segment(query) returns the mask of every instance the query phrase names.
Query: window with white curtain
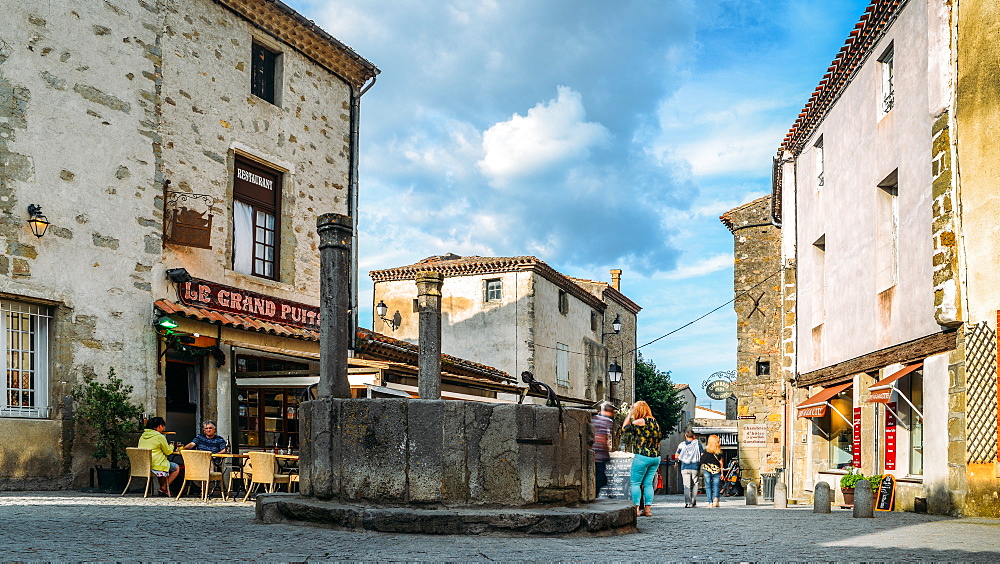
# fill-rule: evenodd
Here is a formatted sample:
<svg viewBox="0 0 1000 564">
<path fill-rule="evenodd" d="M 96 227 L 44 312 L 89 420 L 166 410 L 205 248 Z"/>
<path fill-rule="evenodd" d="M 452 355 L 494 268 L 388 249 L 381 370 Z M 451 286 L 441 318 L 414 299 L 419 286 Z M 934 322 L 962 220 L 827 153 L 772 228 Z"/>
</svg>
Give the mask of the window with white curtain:
<svg viewBox="0 0 1000 564">
<path fill-rule="evenodd" d="M 49 412 L 48 365 L 48 337 L 51 315 L 48 307 L 6 300 L 0 300 L 0 332 L 6 353 L 0 357 L 0 369 L 4 375 L 3 393 L 0 397 L 0 417 L 46 418 Z"/>
<path fill-rule="evenodd" d="M 282 173 L 237 157 L 234 177 L 233 236 L 233 269 L 242 273 L 272 279 L 278 279 L 280 196 Z"/>
</svg>

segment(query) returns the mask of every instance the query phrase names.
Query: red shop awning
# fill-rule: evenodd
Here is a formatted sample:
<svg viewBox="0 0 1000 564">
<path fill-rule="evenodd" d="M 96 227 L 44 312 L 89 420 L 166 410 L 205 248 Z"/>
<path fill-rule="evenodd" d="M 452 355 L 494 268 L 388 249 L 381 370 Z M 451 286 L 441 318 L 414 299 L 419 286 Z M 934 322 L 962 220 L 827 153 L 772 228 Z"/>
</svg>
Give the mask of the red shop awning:
<svg viewBox="0 0 1000 564">
<path fill-rule="evenodd" d="M 895 388 L 894 383 L 898 380 L 917 369 L 923 366 L 922 361 L 915 364 L 909 365 L 887 377 L 881 380 L 869 388 L 869 394 L 866 401 L 876 403 L 886 403 L 890 401 L 893 392 Z"/>
<path fill-rule="evenodd" d="M 828 401 L 851 386 L 853 381 L 842 384 L 826 388 L 796 406 L 798 417 L 821 417 L 825 415 L 829 405 Z"/>
</svg>

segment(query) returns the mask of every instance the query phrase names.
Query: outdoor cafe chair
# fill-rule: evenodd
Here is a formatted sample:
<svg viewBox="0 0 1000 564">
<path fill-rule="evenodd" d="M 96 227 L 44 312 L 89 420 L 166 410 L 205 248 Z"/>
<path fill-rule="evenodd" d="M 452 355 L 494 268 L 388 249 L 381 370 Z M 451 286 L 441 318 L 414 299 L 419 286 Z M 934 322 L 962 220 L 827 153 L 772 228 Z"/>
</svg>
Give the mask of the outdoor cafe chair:
<svg viewBox="0 0 1000 564">
<path fill-rule="evenodd" d="M 227 494 L 223 480 L 222 472 L 213 471 L 212 453 L 208 451 L 192 450 L 182 450 L 181 454 L 184 461 L 184 479 L 179 491 L 177 499 L 181 497 L 188 482 L 199 482 L 201 486 L 201 496 L 203 500 L 207 500 L 209 496 L 209 484 L 214 481 L 219 482 L 223 500 L 227 500 Z"/>
<path fill-rule="evenodd" d="M 277 459 L 273 453 L 261 452 L 249 452 L 249 462 L 252 467 L 251 484 L 243 500 L 246 501 L 252 493 L 256 490 L 258 485 L 263 484 L 268 485 L 268 492 L 273 493 L 277 484 L 282 483 L 289 484 L 290 478 L 290 474 L 283 474 L 278 472 Z"/>
<path fill-rule="evenodd" d="M 146 478 L 147 482 L 144 491 L 144 498 L 148 497 L 152 480 L 155 476 L 152 471 L 151 449 L 146 448 L 128 447 L 125 449 L 128 456 L 130 467 L 130 473 L 128 481 L 122 494 L 123 497 L 128 491 L 132 478 Z"/>
</svg>

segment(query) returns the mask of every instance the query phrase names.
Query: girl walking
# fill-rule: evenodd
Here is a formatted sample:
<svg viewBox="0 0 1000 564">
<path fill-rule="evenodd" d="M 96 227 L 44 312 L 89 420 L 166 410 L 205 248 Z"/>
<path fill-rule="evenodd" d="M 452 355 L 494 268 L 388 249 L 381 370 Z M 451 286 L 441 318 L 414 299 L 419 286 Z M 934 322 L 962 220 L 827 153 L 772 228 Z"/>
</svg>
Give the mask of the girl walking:
<svg viewBox="0 0 1000 564">
<path fill-rule="evenodd" d="M 709 503 L 709 507 L 719 507 L 720 483 L 722 469 L 724 464 L 722 459 L 722 455 L 719 437 L 713 434 L 708 437 L 707 444 L 703 453 L 700 461 L 703 474 L 706 492 Z"/>
<path fill-rule="evenodd" d="M 659 450 L 662 437 L 662 432 L 648 405 L 645 401 L 637 401 L 632 407 L 623 424 L 624 433 L 631 436 L 634 450 L 634 456 L 631 469 L 630 482 L 632 500 L 636 507 L 636 515 L 651 516 L 651 507 L 654 489 L 653 484 L 660 462 Z"/>
</svg>

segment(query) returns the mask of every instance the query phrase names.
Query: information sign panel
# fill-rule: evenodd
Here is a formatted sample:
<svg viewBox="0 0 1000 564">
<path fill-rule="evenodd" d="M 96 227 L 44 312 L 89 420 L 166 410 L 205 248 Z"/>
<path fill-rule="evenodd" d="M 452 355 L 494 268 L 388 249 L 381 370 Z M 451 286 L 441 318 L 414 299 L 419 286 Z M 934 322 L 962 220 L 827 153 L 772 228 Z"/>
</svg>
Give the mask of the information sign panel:
<svg viewBox="0 0 1000 564">
<path fill-rule="evenodd" d="M 606 466 L 607 485 L 599 493 L 599 497 L 611 499 L 627 499 L 631 497 L 630 484 L 630 478 L 633 455 L 631 453 L 615 452 L 612 455 Z"/>
</svg>

